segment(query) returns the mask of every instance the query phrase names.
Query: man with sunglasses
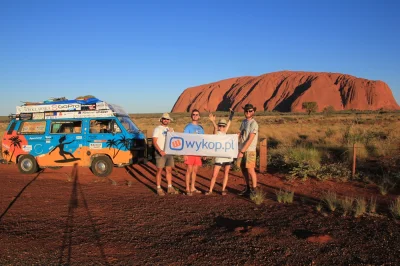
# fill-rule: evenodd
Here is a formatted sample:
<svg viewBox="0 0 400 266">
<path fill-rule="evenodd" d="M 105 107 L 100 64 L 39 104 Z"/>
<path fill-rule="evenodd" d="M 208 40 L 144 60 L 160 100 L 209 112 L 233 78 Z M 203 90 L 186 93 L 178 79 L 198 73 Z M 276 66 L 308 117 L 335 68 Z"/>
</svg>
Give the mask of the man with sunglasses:
<svg viewBox="0 0 400 266">
<path fill-rule="evenodd" d="M 253 118 L 256 108 L 251 104 L 247 104 L 243 107 L 244 111 L 245 118 L 241 123 L 239 135 L 239 150 L 237 162 L 237 165 L 240 166 L 246 182 L 246 188 L 239 195 L 249 195 L 251 192 L 254 193 L 257 187 L 257 176 L 255 171 L 256 161 L 256 150 L 258 138 L 258 124 Z M 250 184 L 250 177 L 251 179 L 251 187 Z"/>
<path fill-rule="evenodd" d="M 156 176 L 157 193 L 160 197 L 166 195 L 161 187 L 161 174 L 164 167 L 166 172 L 166 177 L 168 186 L 167 191 L 168 194 L 177 194 L 177 192 L 172 185 L 172 169 L 174 166 L 174 160 L 173 155 L 167 155 L 164 151 L 167 132 L 173 132 L 173 129 L 168 127 L 169 124 L 172 119 L 168 113 L 164 113 L 160 119 L 160 125 L 155 128 L 153 132 L 152 141 L 153 139 L 153 145 L 155 149 L 155 155 L 157 171 Z"/>
<path fill-rule="evenodd" d="M 197 175 L 198 168 L 202 165 L 201 156 L 185 155 L 184 157 L 184 161 L 187 166 L 186 175 L 185 173 L 186 183 L 186 194 L 189 196 L 193 195 L 193 193 L 202 193 L 195 188 L 195 183 Z M 199 125 L 200 113 L 198 109 L 193 109 L 191 113 L 192 122 L 186 125 L 184 129 L 184 133 L 197 134 L 204 134 L 203 126 Z"/>
</svg>

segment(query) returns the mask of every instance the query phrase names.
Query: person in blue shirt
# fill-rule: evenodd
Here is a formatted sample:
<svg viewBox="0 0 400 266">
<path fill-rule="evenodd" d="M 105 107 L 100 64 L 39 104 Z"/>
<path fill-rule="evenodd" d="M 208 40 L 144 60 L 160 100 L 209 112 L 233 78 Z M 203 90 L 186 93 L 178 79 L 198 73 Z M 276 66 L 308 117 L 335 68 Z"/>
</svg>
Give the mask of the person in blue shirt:
<svg viewBox="0 0 400 266">
<path fill-rule="evenodd" d="M 185 174 L 186 182 L 186 193 L 189 197 L 194 193 L 202 193 L 196 189 L 195 184 L 198 168 L 202 165 L 201 156 L 185 155 L 184 157 L 184 161 L 187 166 L 186 175 Z M 199 125 L 200 113 L 198 109 L 193 109 L 191 113 L 192 122 L 186 125 L 184 129 L 184 133 L 197 134 L 204 134 L 203 126 Z"/>
</svg>

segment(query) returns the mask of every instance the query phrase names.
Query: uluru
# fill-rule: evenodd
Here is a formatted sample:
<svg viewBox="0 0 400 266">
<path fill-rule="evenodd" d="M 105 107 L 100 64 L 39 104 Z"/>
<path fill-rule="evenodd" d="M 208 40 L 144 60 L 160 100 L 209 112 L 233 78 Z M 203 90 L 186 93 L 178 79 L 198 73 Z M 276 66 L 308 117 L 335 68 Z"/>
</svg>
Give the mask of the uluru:
<svg viewBox="0 0 400 266">
<path fill-rule="evenodd" d="M 255 76 L 246 76 L 227 79 L 211 83 L 188 88 L 182 93 L 172 108 L 172 112 L 186 112 L 195 109 L 202 111 L 226 111 L 231 108 L 238 112 L 246 103 L 251 103 L 260 111 L 303 112 L 302 102 L 317 102 L 319 111 L 331 105 L 336 111 L 343 110 L 376 110 L 380 109 L 389 110 L 399 110 L 400 108 L 395 99 L 389 86 L 384 82 L 355 77 L 350 75 L 337 73 L 321 72 L 281 71 Z"/>
</svg>

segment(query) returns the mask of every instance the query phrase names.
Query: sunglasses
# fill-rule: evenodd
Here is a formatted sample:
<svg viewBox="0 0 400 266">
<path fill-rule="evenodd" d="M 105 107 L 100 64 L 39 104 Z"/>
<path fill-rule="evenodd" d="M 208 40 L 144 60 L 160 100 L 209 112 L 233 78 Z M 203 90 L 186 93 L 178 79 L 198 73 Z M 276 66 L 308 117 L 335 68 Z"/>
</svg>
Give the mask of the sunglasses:
<svg viewBox="0 0 400 266">
<path fill-rule="evenodd" d="M 162 120 L 166 120 L 169 121 L 171 119 L 163 118 L 162 119 Z"/>
<path fill-rule="evenodd" d="M 254 110 L 245 110 L 245 113 L 250 113 L 254 112 Z"/>
<path fill-rule="evenodd" d="M 224 125 L 218 125 L 218 127 L 227 127 Z"/>
</svg>

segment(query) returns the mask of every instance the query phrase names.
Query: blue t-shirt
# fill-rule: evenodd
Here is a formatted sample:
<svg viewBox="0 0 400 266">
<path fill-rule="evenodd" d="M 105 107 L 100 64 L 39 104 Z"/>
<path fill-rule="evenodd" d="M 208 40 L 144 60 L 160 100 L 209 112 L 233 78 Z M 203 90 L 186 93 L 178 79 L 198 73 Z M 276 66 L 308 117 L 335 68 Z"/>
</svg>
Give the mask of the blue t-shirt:
<svg viewBox="0 0 400 266">
<path fill-rule="evenodd" d="M 204 134 L 204 130 L 202 126 L 201 125 L 197 125 L 190 123 L 184 128 L 184 133 L 199 134 Z"/>
</svg>

